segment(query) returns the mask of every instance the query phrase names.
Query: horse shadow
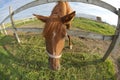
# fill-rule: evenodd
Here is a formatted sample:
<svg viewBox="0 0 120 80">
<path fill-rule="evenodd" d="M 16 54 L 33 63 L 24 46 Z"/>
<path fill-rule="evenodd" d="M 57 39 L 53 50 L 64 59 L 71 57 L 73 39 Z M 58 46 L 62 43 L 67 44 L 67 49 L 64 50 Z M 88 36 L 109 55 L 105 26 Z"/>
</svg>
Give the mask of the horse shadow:
<svg viewBox="0 0 120 80">
<path fill-rule="evenodd" d="M 9 47 L 12 47 L 8 45 L 18 44 L 17 43 L 13 37 L 9 36 L 4 36 L 6 37 L 2 37 L 0 40 L 0 48 L 3 50 L 0 50 L 0 65 L 2 65 L 3 69 L 4 70 L 0 70 L 0 79 L 4 79 L 6 80 L 10 79 L 10 76 L 15 74 L 16 75 L 20 75 L 18 76 L 20 80 L 21 79 L 22 79 L 23 76 L 18 69 L 20 67 L 24 68 L 25 69 L 33 70 L 38 71 L 44 68 L 49 69 L 47 68 L 48 64 L 47 62 L 39 61 L 33 60 L 35 59 L 30 60 L 14 55 L 14 51 L 9 50 Z M 7 74 L 7 70 L 11 72 L 13 72 L 8 74 Z M 19 45 L 18 43 L 19 47 L 21 47 L 20 44 Z M 16 65 L 16 67 L 13 66 Z M 24 57 L 25 53 L 23 56 Z"/>
<path fill-rule="evenodd" d="M 14 57 L 11 55 L 7 54 L 6 50 L 5 52 L 1 51 L 0 52 L 0 65 L 2 66 L 2 70 L 0 70 L 0 80 L 4 80 L 2 79 L 7 80 L 9 80 L 11 75 L 11 72 L 9 75 L 8 72 L 9 70 L 10 72 L 13 71 L 13 73 L 16 72 L 14 73 L 19 74 L 17 70 L 14 68 L 13 67 L 11 63 L 9 62 L 12 61 L 13 61 Z M 4 47 L 3 48 L 4 50 Z"/>
<path fill-rule="evenodd" d="M 20 57 L 19 59 L 18 56 L 14 56 L 5 46 L 4 49 L 5 49 L 8 54 L 9 52 L 10 57 L 16 64 L 25 68 L 29 68 L 29 69 L 38 71 L 39 70 L 44 67 L 46 67 L 47 63 L 42 61 L 38 61 L 34 60 L 35 59 L 30 60 Z M 24 56 L 24 55 L 23 54 L 23 56 Z"/>
</svg>

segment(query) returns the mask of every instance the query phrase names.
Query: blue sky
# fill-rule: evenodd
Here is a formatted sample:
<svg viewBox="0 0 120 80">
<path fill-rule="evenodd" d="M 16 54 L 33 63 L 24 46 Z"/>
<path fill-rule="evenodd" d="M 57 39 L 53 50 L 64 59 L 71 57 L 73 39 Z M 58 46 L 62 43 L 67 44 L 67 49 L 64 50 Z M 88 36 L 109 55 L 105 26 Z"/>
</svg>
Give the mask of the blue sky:
<svg viewBox="0 0 120 80">
<path fill-rule="evenodd" d="M 107 10 L 97 6 L 86 4 L 78 2 L 76 3 L 77 2 L 74 2 L 70 3 L 70 4 L 73 9 L 74 10 L 78 13 L 83 13 L 93 15 L 102 17 L 103 21 L 104 21 L 110 24 L 117 25 L 117 15 L 116 15 L 113 13 Z M 33 13 L 35 13 L 45 15 L 49 15 L 51 11 L 55 4 L 56 3 L 48 3 L 50 4 L 46 4 L 34 7 L 26 10 L 19 13 L 14 16 L 15 19 L 20 19 L 28 17 L 31 17 Z M 14 10 L 20 7 L 21 6 L 26 4 L 32 1 L 35 1 L 33 0 L 0 0 L 0 23 L 8 14 L 9 16 L 9 6 L 12 6 L 13 7 L 13 11 Z M 108 2 L 108 3 L 113 5 L 114 7 L 119 8 L 120 8 L 120 0 L 104 0 L 102 1 Z"/>
<path fill-rule="evenodd" d="M 0 8 L 2 8 L 5 4 L 10 2 L 10 0 L 0 0 Z"/>
</svg>

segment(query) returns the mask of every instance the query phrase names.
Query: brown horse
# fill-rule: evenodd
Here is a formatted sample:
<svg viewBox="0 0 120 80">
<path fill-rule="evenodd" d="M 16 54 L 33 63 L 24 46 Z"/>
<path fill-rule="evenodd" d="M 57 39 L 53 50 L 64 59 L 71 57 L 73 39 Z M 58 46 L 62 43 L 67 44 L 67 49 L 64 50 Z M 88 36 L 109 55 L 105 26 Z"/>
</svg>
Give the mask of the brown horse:
<svg viewBox="0 0 120 80">
<path fill-rule="evenodd" d="M 75 10 L 73 13 L 72 10 L 69 5 L 68 2 L 58 1 L 58 4 L 56 5 L 51 13 L 51 15 L 49 17 L 40 15 L 32 14 L 35 16 L 40 20 L 44 22 L 45 22 L 45 27 L 43 31 L 43 36 L 45 37 L 46 49 L 47 53 L 49 57 L 49 61 L 51 69 L 55 70 L 59 70 L 60 68 L 60 58 L 62 54 L 61 53 L 61 52 L 64 47 L 65 37 L 68 36 L 69 40 L 69 45 L 71 49 L 72 47 L 72 45 L 70 41 L 70 37 L 71 36 L 67 35 L 66 28 L 69 29 L 71 25 L 71 23 L 70 23 L 73 18 L 75 15 Z"/>
</svg>

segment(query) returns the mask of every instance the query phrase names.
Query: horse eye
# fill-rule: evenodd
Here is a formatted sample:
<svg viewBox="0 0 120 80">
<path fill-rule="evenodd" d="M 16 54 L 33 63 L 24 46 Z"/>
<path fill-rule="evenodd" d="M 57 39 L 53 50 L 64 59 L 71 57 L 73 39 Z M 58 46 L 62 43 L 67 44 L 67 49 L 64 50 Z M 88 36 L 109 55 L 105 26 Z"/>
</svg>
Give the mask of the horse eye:
<svg viewBox="0 0 120 80">
<path fill-rule="evenodd" d="M 62 37 L 65 38 L 67 35 L 67 33 L 63 33 Z"/>
<path fill-rule="evenodd" d="M 63 39 L 64 38 L 67 36 L 63 35 Z"/>
</svg>

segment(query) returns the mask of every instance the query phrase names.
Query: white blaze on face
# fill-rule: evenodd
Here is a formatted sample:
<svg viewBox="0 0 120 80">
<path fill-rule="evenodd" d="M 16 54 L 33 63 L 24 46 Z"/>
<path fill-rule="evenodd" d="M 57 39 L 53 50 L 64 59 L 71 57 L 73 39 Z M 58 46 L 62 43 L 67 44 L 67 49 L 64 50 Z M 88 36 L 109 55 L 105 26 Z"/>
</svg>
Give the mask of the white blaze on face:
<svg viewBox="0 0 120 80">
<path fill-rule="evenodd" d="M 53 41 L 56 35 L 55 31 L 54 30 L 52 39 Z"/>
<path fill-rule="evenodd" d="M 54 50 L 52 55 L 50 52 L 49 54 L 48 50 L 46 50 L 49 57 L 53 58 L 57 58 L 55 59 L 60 58 L 61 58 L 62 54 L 58 55 L 54 55 L 56 54 Z M 52 39 L 52 43 L 54 43 L 55 38 L 56 34 L 55 30 L 53 33 Z"/>
<path fill-rule="evenodd" d="M 53 31 L 52 42 L 53 45 L 54 45 L 56 33 L 57 32 Z M 54 53 L 55 55 L 55 50 L 53 46 L 53 55 Z"/>
<path fill-rule="evenodd" d="M 67 37 L 67 32 L 65 36 Z"/>
</svg>

